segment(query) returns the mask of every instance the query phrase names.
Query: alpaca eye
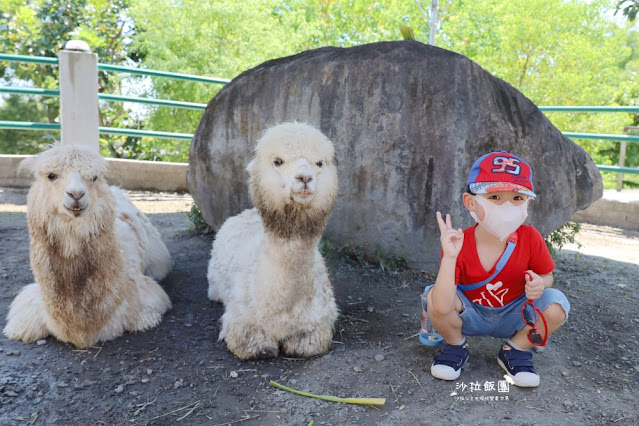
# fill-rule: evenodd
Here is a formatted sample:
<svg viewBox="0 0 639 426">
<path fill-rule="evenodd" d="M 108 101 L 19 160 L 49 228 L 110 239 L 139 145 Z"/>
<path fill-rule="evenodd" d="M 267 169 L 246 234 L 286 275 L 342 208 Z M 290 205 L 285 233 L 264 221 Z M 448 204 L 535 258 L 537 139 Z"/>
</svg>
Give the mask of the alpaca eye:
<svg viewBox="0 0 639 426">
<path fill-rule="evenodd" d="M 97 180 L 98 176 L 96 175 L 92 177 L 91 180 L 93 182 L 95 182 Z"/>
<path fill-rule="evenodd" d="M 54 181 L 57 177 L 57 175 L 53 173 L 49 173 L 47 177 L 50 181 Z"/>
<path fill-rule="evenodd" d="M 324 162 L 322 161 L 318 161 L 316 164 L 317 166 L 321 168 L 323 166 Z"/>
<path fill-rule="evenodd" d="M 273 161 L 273 164 L 277 167 L 281 166 L 284 162 L 283 160 L 279 158 L 275 158 Z"/>
</svg>

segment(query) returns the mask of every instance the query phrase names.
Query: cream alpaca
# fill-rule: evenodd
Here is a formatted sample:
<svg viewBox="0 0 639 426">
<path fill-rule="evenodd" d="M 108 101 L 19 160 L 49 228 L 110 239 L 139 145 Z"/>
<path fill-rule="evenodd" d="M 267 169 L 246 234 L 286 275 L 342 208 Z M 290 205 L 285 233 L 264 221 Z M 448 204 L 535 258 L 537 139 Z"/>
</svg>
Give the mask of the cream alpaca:
<svg viewBox="0 0 639 426">
<path fill-rule="evenodd" d="M 8 338 L 30 342 L 52 335 L 79 348 L 85 348 L 99 341 L 104 341 L 118 337 L 125 331 L 141 331 L 158 325 L 162 315 L 171 305 L 169 298 L 154 279 L 161 280 L 170 270 L 170 255 L 159 234 L 143 213 L 133 206 L 120 190 L 107 184 L 104 178 L 107 166 L 105 161 L 100 155 L 85 148 L 58 145 L 22 162 L 21 168 L 32 172 L 35 178 L 27 197 L 27 215 L 30 238 L 30 261 L 36 283 L 25 286 L 11 304 L 4 333 Z"/>
<path fill-rule="evenodd" d="M 338 315 L 332 287 L 318 245 L 336 198 L 338 188 L 333 145 L 320 131 L 306 124 L 298 123 L 283 123 L 267 130 L 257 144 L 252 161 L 248 164 L 250 194 L 255 207 L 227 220 L 220 229 L 213 244 L 208 271 L 209 299 L 223 302 L 226 310 L 221 319 L 220 339 L 224 339 L 230 350 L 241 360 L 277 356 L 280 349 L 287 355 L 307 357 L 327 352 L 330 348 L 336 319 Z"/>
</svg>

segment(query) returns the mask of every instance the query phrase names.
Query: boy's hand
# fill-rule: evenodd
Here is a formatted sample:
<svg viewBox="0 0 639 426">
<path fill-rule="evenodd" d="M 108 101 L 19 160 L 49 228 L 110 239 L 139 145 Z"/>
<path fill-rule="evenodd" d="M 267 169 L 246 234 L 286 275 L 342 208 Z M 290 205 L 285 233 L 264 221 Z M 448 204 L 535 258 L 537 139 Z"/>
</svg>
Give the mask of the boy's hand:
<svg viewBox="0 0 639 426">
<path fill-rule="evenodd" d="M 443 220 L 441 213 L 437 210 L 436 216 L 441 234 L 440 240 L 444 257 L 451 257 L 456 258 L 462 248 L 464 236 L 461 229 L 453 229 L 450 216 L 448 213 L 446 216 L 446 221 Z"/>
<path fill-rule="evenodd" d="M 545 289 L 544 279 L 531 270 L 527 270 L 525 274 L 525 282 L 526 280 L 525 289 L 526 297 L 531 300 L 535 300 L 541 297 Z"/>
</svg>

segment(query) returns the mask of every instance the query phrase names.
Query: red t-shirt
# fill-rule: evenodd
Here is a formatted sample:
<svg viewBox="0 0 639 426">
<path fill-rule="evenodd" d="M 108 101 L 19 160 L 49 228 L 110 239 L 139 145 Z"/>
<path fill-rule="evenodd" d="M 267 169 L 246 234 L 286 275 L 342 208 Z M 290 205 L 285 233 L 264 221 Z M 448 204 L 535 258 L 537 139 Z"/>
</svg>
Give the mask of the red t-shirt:
<svg viewBox="0 0 639 426">
<path fill-rule="evenodd" d="M 490 307 L 500 307 L 509 303 L 525 292 L 525 272 L 529 269 L 540 275 L 552 272 L 555 266 L 541 234 L 533 226 L 523 225 L 511 236 L 517 244 L 510 258 L 499 274 L 489 283 L 474 290 L 464 291 L 465 295 L 473 302 Z M 475 235 L 476 225 L 464 230 L 464 242 L 456 261 L 455 282 L 461 285 L 478 283 L 487 279 L 495 272 L 495 264 L 488 273 L 483 268 L 478 256 Z M 501 285 L 495 284 L 501 281 Z"/>
</svg>

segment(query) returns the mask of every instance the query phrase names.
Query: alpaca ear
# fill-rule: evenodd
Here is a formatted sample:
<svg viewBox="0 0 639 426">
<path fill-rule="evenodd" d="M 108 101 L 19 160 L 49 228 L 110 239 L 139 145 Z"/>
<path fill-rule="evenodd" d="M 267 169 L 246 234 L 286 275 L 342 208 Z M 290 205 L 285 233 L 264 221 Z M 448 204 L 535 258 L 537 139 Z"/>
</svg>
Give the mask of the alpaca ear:
<svg viewBox="0 0 639 426">
<path fill-rule="evenodd" d="M 249 175 L 253 175 L 256 165 L 256 160 L 254 157 L 249 163 L 246 168 L 246 169 L 249 174 Z"/>
<path fill-rule="evenodd" d="M 33 175 L 35 170 L 35 165 L 37 158 L 36 154 L 32 156 L 28 157 L 19 163 L 17 170 L 17 174 L 20 175 L 25 175 L 29 174 Z"/>
</svg>

